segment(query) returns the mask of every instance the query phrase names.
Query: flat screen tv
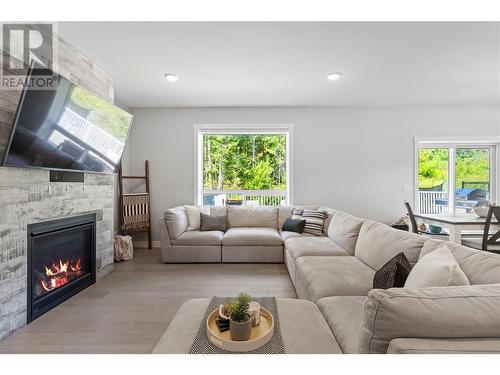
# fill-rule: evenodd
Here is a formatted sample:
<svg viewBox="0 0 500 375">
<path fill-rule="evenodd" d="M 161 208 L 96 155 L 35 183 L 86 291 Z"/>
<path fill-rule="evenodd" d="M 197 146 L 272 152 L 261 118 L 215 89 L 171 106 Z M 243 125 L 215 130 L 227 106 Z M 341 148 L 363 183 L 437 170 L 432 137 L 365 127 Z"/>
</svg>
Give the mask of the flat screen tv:
<svg viewBox="0 0 500 375">
<path fill-rule="evenodd" d="M 8 148 L 3 161 L 4 166 L 45 168 L 59 170 L 86 171 L 110 173 L 117 172 L 128 133 L 132 124 L 133 116 L 110 102 L 71 82 L 62 76 L 55 74 L 57 81 L 56 88 L 46 89 L 36 89 L 24 88 L 17 111 Z M 37 69 L 33 67 L 28 72 L 27 83 L 31 76 L 36 77 Z"/>
</svg>

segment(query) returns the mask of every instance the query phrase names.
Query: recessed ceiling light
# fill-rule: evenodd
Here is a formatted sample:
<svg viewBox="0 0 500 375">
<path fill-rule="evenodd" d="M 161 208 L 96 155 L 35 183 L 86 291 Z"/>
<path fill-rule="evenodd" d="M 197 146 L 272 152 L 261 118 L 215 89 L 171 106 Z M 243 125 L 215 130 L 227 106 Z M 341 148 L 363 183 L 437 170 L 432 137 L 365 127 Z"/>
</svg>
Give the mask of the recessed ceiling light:
<svg viewBox="0 0 500 375">
<path fill-rule="evenodd" d="M 336 81 L 337 80 L 341 77 L 341 73 L 335 72 L 337 73 L 331 73 L 327 75 L 328 80 L 332 81 Z"/>
<path fill-rule="evenodd" d="M 167 81 L 172 82 L 177 82 L 175 81 L 179 80 L 179 76 L 175 75 L 176 74 L 166 73 L 164 76 Z"/>
</svg>

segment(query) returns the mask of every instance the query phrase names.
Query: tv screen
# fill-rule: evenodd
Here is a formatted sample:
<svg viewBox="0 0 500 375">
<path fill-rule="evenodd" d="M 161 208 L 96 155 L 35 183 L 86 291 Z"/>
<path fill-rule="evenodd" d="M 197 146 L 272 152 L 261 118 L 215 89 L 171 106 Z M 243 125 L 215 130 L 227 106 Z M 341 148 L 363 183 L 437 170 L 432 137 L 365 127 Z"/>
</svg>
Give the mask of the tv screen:
<svg viewBox="0 0 500 375">
<path fill-rule="evenodd" d="M 4 165 L 15 167 L 35 167 L 65 170 L 89 171 L 113 173 L 118 169 L 127 136 L 134 116 L 85 89 L 72 83 L 61 75 L 57 75 L 57 89 L 24 89 L 17 111 L 9 146 L 4 158 Z M 31 68 L 27 78 L 36 75 L 36 69 Z"/>
</svg>

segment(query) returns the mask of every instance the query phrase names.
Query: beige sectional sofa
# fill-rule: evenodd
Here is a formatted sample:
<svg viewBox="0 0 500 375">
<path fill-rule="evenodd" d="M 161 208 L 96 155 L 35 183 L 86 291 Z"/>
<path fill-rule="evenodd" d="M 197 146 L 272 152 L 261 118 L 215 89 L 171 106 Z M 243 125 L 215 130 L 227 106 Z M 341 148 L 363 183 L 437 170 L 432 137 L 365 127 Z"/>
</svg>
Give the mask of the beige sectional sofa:
<svg viewBox="0 0 500 375">
<path fill-rule="evenodd" d="M 211 245 L 199 245 L 198 255 L 204 250 L 214 253 L 202 255 L 202 261 L 284 261 L 299 298 L 319 309 L 321 316 L 315 313 L 316 327 L 328 326 L 332 334 L 332 345 L 321 345 L 319 351 L 337 353 L 500 353 L 500 255 L 393 229 L 384 224 L 356 217 L 341 211 L 328 209 L 329 215 L 322 238 L 280 232 L 279 228 L 285 218 L 291 216 L 291 208 L 264 209 L 266 220 L 257 219 L 259 209 L 255 208 L 247 219 L 233 218 L 229 220 L 231 229 L 223 235 L 220 241 Z M 377 270 L 398 253 L 403 251 L 412 265 L 442 246 L 448 247 L 471 285 L 445 287 L 373 289 L 373 278 Z M 184 224 L 176 224 L 174 230 L 165 228 L 163 236 L 174 236 L 174 241 L 162 247 L 163 261 L 179 261 L 181 252 L 186 248 L 190 254 L 181 261 L 196 261 L 195 242 L 180 246 L 176 240 L 186 235 Z M 175 346 L 167 333 L 159 346 L 166 347 Z M 244 208 L 234 209 L 230 208 L 227 215 L 244 215 Z M 223 239 L 234 228 L 238 228 L 229 242 Z M 181 207 L 170 210 L 173 215 L 180 215 Z M 170 224 L 172 215 L 167 214 L 164 223 Z M 278 303 L 287 306 L 294 303 L 283 300 Z M 279 235 L 284 253 L 279 252 Z M 176 330 L 176 318 L 169 329 Z M 258 240 L 249 241 L 254 233 Z M 276 217 L 276 228 L 270 221 Z M 183 322 L 182 325 L 189 326 L 194 322 Z M 306 353 L 307 349 L 296 349 Z M 203 315 L 202 311 L 193 314 Z"/>
<path fill-rule="evenodd" d="M 284 232 L 280 230 L 285 220 L 292 216 L 292 207 L 252 207 L 248 206 L 218 207 L 210 207 L 210 214 L 216 216 L 227 215 L 228 231 L 212 231 L 188 230 L 188 219 L 184 206 L 179 206 L 166 211 L 164 217 L 159 221 L 161 232 L 161 251 L 162 261 L 166 263 L 189 263 L 218 262 L 283 263 L 283 253 L 284 241 L 289 238 L 296 237 L 307 237 L 307 234 L 300 235 L 293 232 Z M 325 210 L 330 214 L 325 223 L 324 235 L 326 235 L 331 216 L 334 211 L 326 207 L 308 206 L 308 208 Z"/>
</svg>

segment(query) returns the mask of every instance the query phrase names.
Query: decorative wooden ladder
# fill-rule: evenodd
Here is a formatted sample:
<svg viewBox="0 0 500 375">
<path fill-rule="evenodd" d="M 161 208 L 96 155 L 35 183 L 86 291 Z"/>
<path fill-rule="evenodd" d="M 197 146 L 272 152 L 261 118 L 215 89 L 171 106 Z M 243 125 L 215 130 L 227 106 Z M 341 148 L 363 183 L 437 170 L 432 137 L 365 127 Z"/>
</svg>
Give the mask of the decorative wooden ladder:
<svg viewBox="0 0 500 375">
<path fill-rule="evenodd" d="M 145 160 L 145 172 L 144 176 L 124 176 L 122 173 L 122 167 L 121 165 L 118 173 L 119 185 L 120 207 L 120 232 L 123 234 L 129 234 L 141 232 L 147 232 L 148 240 L 148 248 L 152 249 L 151 228 L 150 190 L 149 175 L 149 164 L 148 160 Z M 145 184 L 145 192 L 139 193 L 124 193 L 123 186 L 123 181 L 128 179 L 134 180 L 144 180 Z"/>
</svg>

